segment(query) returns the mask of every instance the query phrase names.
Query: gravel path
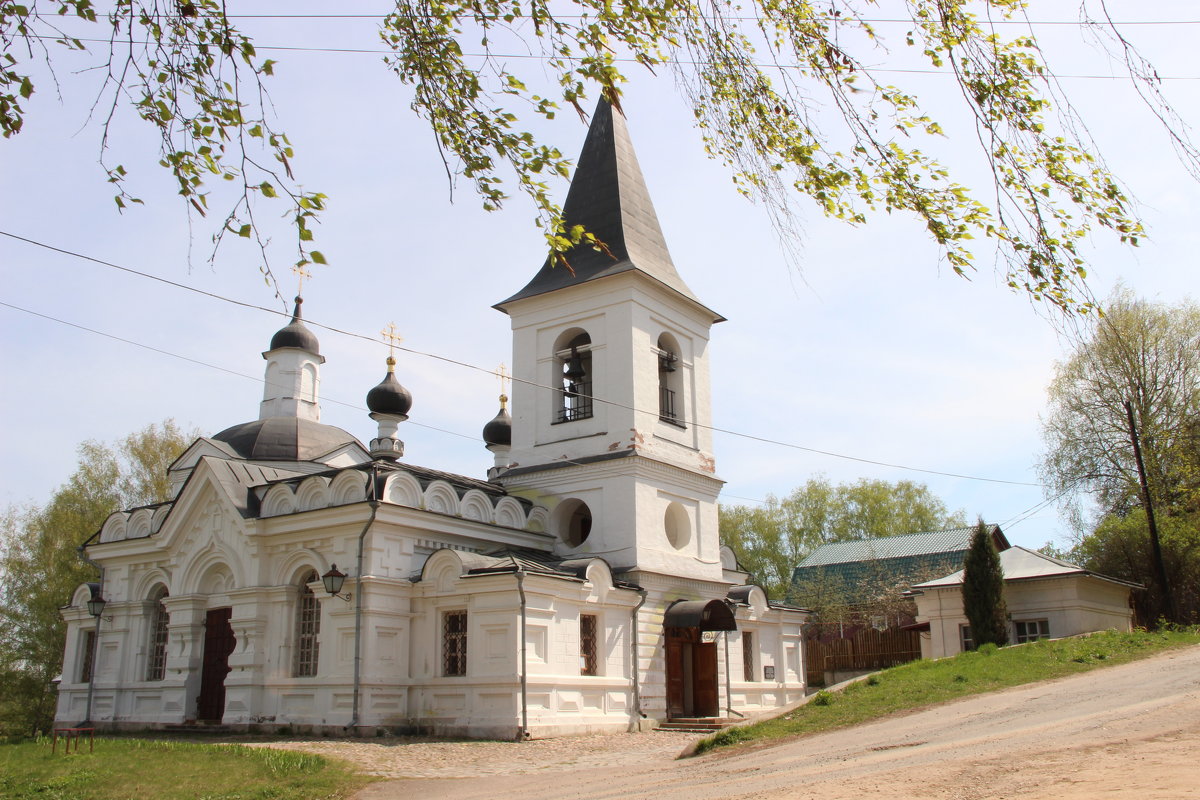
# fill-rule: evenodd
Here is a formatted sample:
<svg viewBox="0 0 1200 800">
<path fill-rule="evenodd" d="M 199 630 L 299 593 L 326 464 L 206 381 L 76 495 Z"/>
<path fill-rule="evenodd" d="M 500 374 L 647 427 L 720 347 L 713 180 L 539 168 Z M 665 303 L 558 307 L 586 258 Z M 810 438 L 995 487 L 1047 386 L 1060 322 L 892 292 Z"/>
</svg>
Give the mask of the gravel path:
<svg viewBox="0 0 1200 800">
<path fill-rule="evenodd" d="M 399 740 L 371 742 L 320 741 L 272 744 L 306 749 L 355 761 L 373 774 L 395 777 L 364 788 L 357 800 L 436 797 L 440 800 L 639 800 L 721 800 L 754 797 L 764 800 L 862 800 L 869 797 L 909 800 L 1090 800 L 1105 798 L 1140 800 L 1200 799 L 1200 646 L 1064 679 L 997 692 L 775 746 L 678 761 L 673 758 L 694 737 L 684 734 L 646 733 L 513 743 Z"/>
<path fill-rule="evenodd" d="M 495 741 L 449 741 L 415 737 L 394 737 L 365 740 L 331 739 L 304 739 L 259 743 L 252 745 L 311 752 L 352 762 L 364 773 L 391 778 L 460 778 L 502 775 L 522 775 L 598 767 L 642 767 L 657 760 L 668 766 L 684 748 L 697 738 L 697 734 L 666 732 L 597 735 L 537 740 L 522 743 Z"/>
</svg>

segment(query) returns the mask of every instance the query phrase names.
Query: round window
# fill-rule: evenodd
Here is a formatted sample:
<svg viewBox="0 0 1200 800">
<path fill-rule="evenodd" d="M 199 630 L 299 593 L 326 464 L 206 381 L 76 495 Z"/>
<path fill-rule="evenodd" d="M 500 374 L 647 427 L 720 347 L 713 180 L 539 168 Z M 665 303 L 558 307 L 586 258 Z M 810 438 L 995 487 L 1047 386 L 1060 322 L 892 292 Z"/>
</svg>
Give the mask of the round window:
<svg viewBox="0 0 1200 800">
<path fill-rule="evenodd" d="M 691 521 L 685 508 L 679 502 L 671 502 L 668 506 L 665 513 L 664 522 L 666 536 L 671 545 L 678 550 L 683 548 L 690 542 L 691 534 Z"/>
<path fill-rule="evenodd" d="M 563 542 L 572 547 L 577 547 L 587 540 L 592 528 L 592 517 L 589 507 L 583 501 L 576 499 L 570 499 L 561 504 L 556 512 L 556 527 L 559 537 Z"/>
</svg>

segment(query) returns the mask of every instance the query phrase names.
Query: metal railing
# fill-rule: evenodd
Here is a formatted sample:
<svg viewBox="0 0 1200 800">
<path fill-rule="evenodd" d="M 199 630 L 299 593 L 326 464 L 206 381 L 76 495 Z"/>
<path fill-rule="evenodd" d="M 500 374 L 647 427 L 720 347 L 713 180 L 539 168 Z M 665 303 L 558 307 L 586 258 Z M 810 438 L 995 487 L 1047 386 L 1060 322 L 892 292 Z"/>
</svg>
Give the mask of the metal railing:
<svg viewBox="0 0 1200 800">
<path fill-rule="evenodd" d="M 593 407 L 592 386 L 591 382 L 571 383 L 569 388 L 563 390 L 562 405 L 559 411 L 557 422 L 561 423 L 589 418 L 593 417 Z"/>
<path fill-rule="evenodd" d="M 660 387 L 660 420 L 676 424 L 682 424 L 676 407 L 676 392 L 665 387 Z"/>
</svg>

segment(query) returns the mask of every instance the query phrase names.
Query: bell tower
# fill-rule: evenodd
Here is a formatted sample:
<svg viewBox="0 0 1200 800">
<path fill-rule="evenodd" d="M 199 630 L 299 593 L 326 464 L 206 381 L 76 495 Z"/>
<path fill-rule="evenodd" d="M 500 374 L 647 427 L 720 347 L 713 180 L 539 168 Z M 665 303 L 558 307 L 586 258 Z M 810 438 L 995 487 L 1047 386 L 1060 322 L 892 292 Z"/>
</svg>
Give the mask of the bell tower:
<svg viewBox="0 0 1200 800">
<path fill-rule="evenodd" d="M 708 343 L 711 325 L 724 319 L 702 303 L 687 287 L 671 260 L 621 112 L 602 98 L 595 111 L 563 209 L 567 225 L 582 225 L 605 245 L 599 250 L 583 244 L 566 253 L 566 264 L 548 259 L 523 289 L 494 307 L 510 315 L 513 333 L 513 412 L 510 466 L 495 477 L 513 492 L 529 491 L 555 507 L 551 523 L 562 553 L 604 557 L 615 567 L 719 580 L 721 575 L 716 502 L 720 487 L 712 452 Z"/>
</svg>

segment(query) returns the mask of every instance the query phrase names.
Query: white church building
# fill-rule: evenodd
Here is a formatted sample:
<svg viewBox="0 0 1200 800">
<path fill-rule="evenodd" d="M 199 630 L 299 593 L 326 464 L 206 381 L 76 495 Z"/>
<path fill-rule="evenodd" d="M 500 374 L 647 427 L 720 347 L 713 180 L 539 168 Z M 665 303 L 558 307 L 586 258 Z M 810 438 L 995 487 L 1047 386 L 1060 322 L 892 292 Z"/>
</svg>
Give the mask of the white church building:
<svg viewBox="0 0 1200 800">
<path fill-rule="evenodd" d="M 56 719 L 61 723 L 130 728 L 219 723 L 237 730 L 285 729 L 335 733 L 416 732 L 511 739 L 650 728 L 675 719 L 747 716 L 804 696 L 803 611 L 771 604 L 718 540 L 718 493 L 710 424 L 709 332 L 722 318 L 692 295 L 671 260 L 620 113 L 602 100 L 593 118 L 564 209 L 568 224 L 583 224 L 607 245 L 608 253 L 581 246 L 568 254 L 571 270 L 547 262 L 519 292 L 494 306 L 511 318 L 513 337 L 512 417 L 504 406 L 482 434 L 495 459 L 480 479 L 407 464 L 397 432 L 412 403 L 389 363 L 386 378 L 367 395 L 378 434 L 366 447 L 348 431 L 320 423 L 320 343 L 303 321 L 299 297 L 293 318 L 270 342 L 259 418 L 196 441 L 170 468 L 172 499 L 161 504 L 114 513 L 85 545 L 86 556 L 102 569 L 100 583 L 81 585 L 63 611 L 68 632 Z"/>
</svg>

